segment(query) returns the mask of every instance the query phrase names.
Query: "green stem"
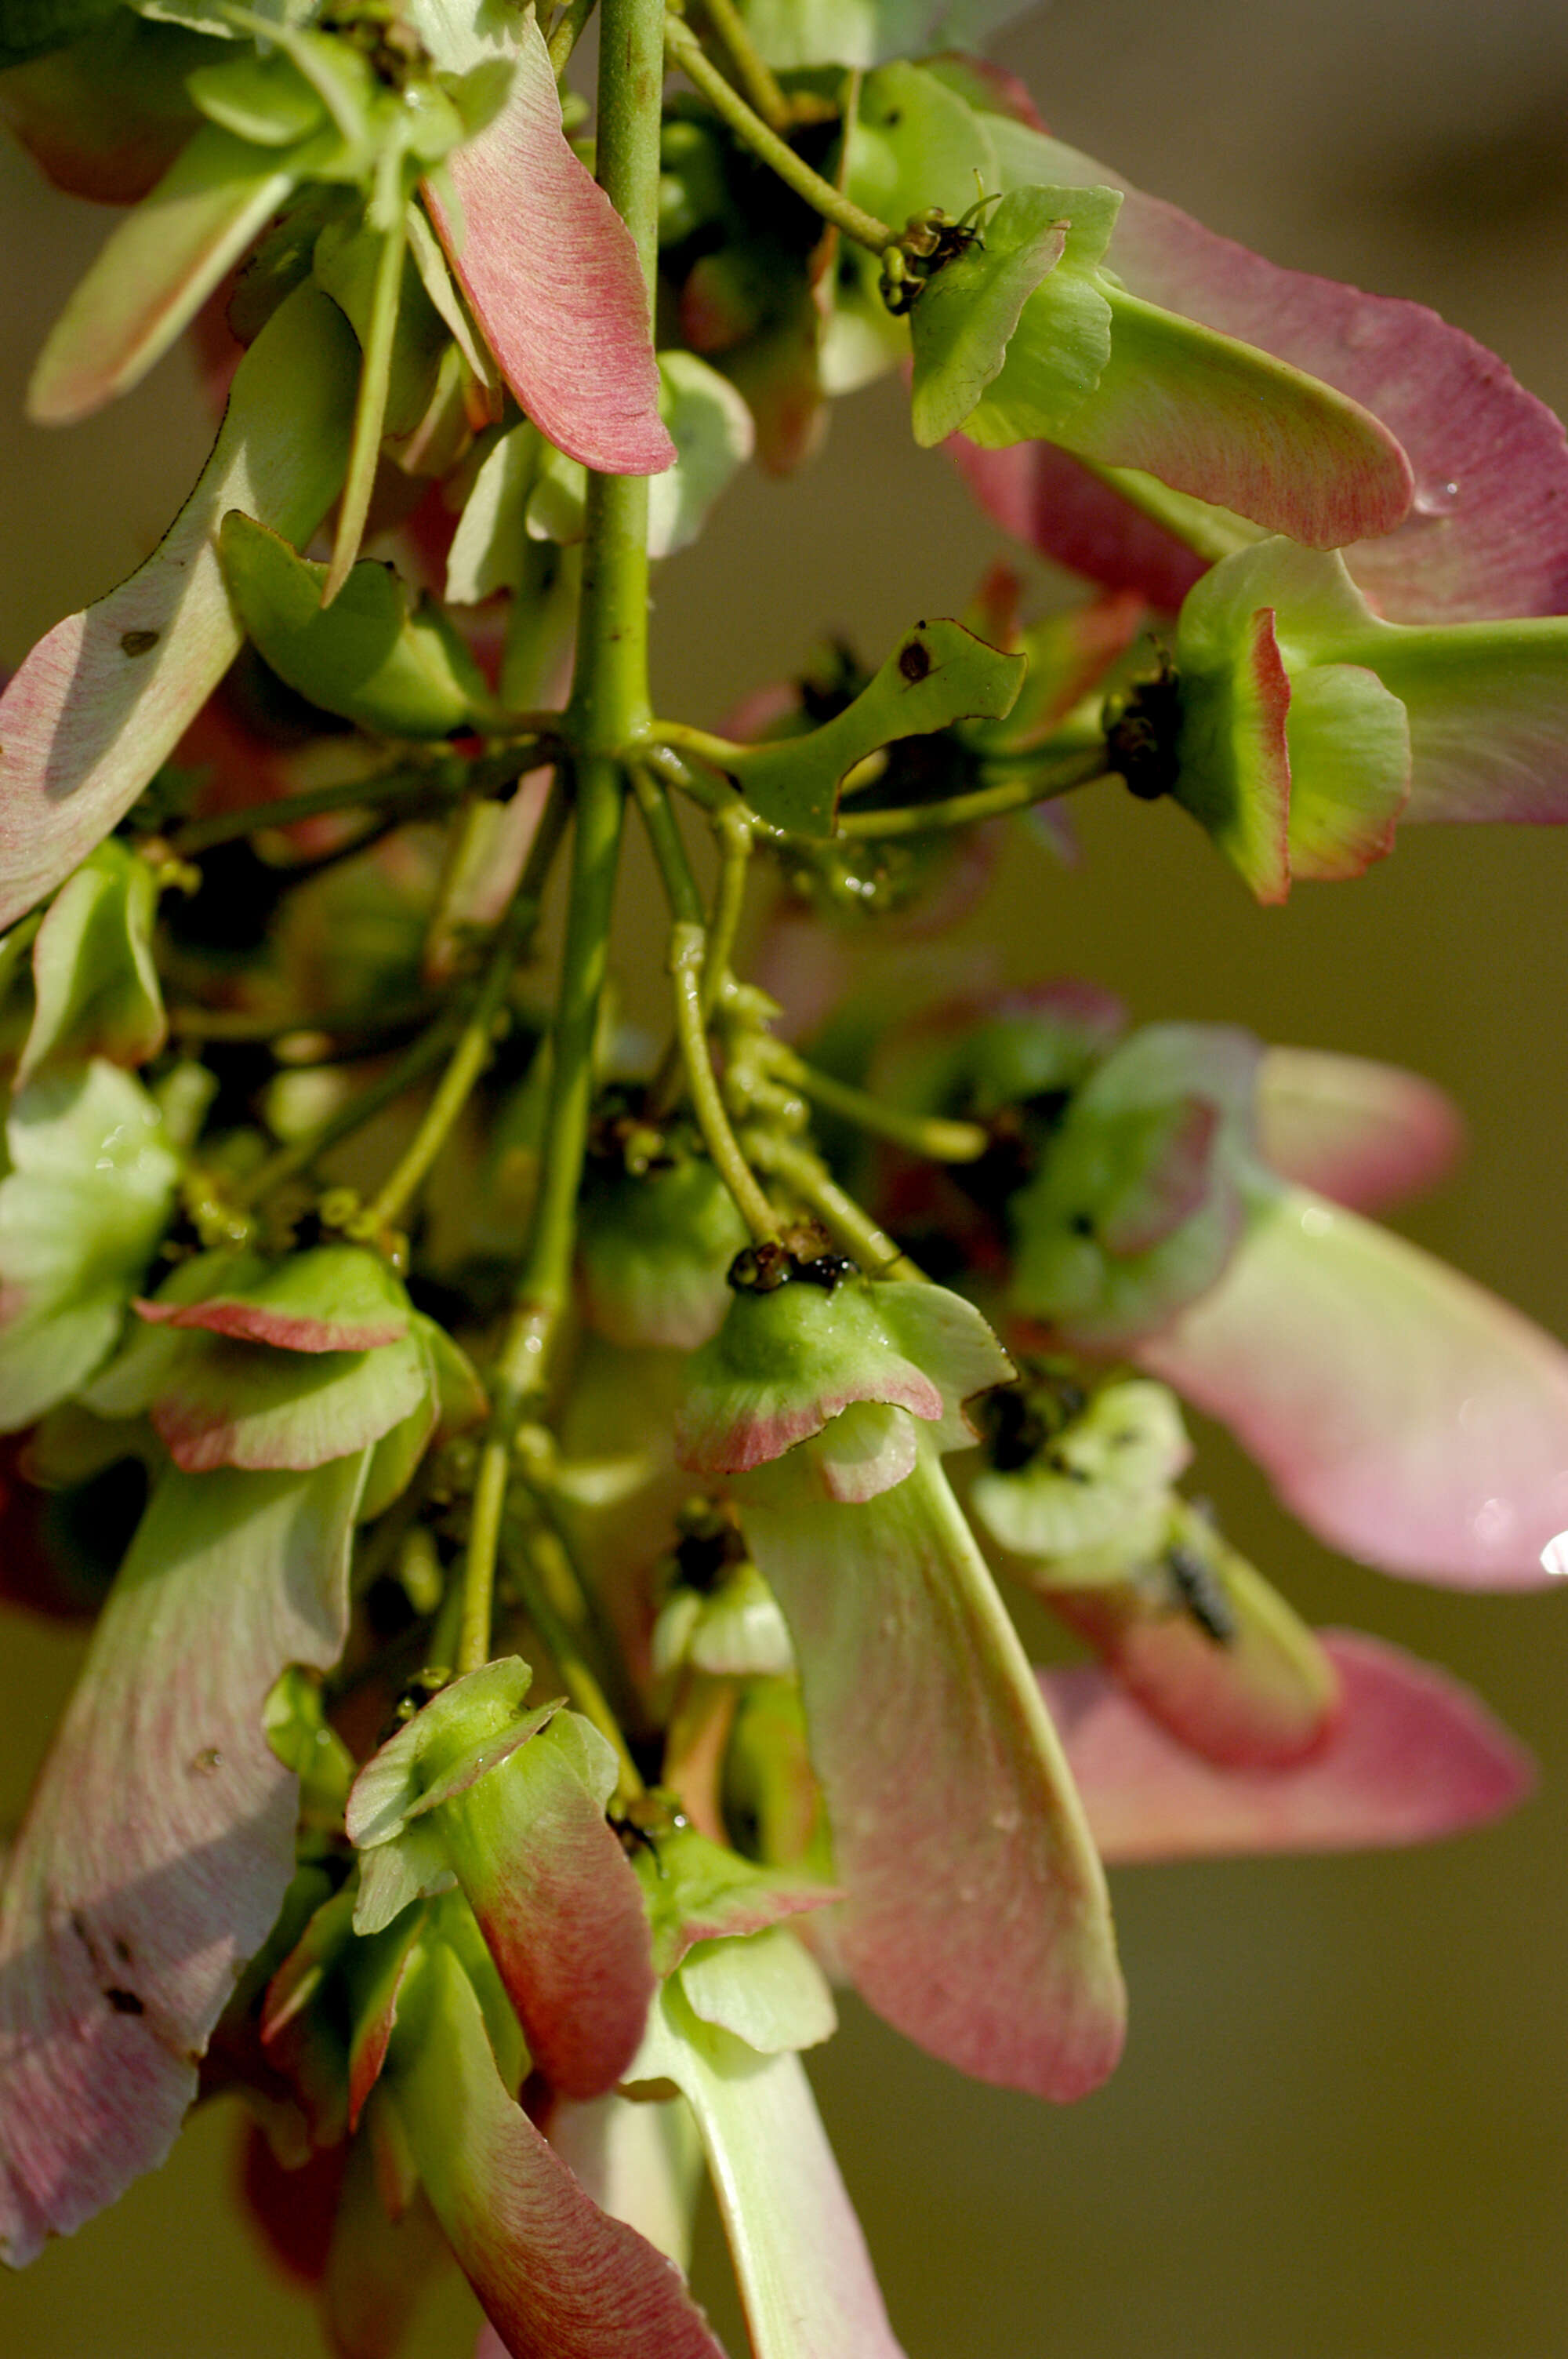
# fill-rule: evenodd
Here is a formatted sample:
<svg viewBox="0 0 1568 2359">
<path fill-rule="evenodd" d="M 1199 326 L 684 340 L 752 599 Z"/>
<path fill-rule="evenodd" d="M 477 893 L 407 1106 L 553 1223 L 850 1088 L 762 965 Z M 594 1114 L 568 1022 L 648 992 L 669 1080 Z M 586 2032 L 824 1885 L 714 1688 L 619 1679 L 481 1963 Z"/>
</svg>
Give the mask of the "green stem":
<svg viewBox="0 0 1568 2359">
<path fill-rule="evenodd" d="M 744 908 L 754 832 L 745 811 L 734 807 L 716 817 L 714 831 L 719 845 L 720 865 L 708 931 L 708 952 L 702 987 L 704 1017 L 710 1018 L 724 995 Z"/>
<path fill-rule="evenodd" d="M 492 1417 L 477 1471 L 463 1583 L 460 1671 L 478 1668 L 488 1658 L 494 1573 L 514 1436 L 522 1417 L 546 1389 L 550 1347 L 569 1297 L 577 1205 L 585 1158 L 593 1089 L 592 1052 L 599 1022 L 623 806 L 619 766 L 605 757 L 588 757 L 578 767 L 572 886 L 555 1026 L 546 1141 L 527 1255 L 516 1299 L 492 1375 Z"/>
<path fill-rule="evenodd" d="M 169 836 L 169 849 L 176 857 L 189 858 L 245 836 L 287 826 L 295 821 L 386 803 L 408 803 L 415 807 L 406 816 L 420 815 L 427 805 L 444 810 L 459 797 L 461 782 L 455 777 L 443 777 L 439 770 L 397 770 L 347 785 L 328 786 L 186 823 Z"/>
<path fill-rule="evenodd" d="M 563 10 L 548 39 L 547 49 L 552 69 L 557 81 L 565 71 L 574 49 L 593 13 L 598 0 L 571 0 Z"/>
<path fill-rule="evenodd" d="M 393 1227 L 428 1174 L 493 1049 L 496 1019 L 517 959 L 515 938 L 510 937 L 493 957 L 481 991 L 411 1144 L 355 1226 L 373 1235 Z"/>
<path fill-rule="evenodd" d="M 678 922 L 672 929 L 667 963 L 675 986 L 676 1028 L 695 1115 L 708 1154 L 758 1244 L 778 1238 L 779 1222 L 746 1161 L 726 1112 L 712 1066 L 703 1005 L 703 984 L 708 950 L 706 930 L 701 925 Z"/>
<path fill-rule="evenodd" d="M 783 1043 L 769 1039 L 764 1048 L 764 1060 L 770 1072 L 787 1082 L 827 1111 L 930 1160 L 950 1163 L 972 1162 L 983 1155 L 989 1142 L 986 1130 L 975 1123 L 909 1114 L 811 1066 Z"/>
<path fill-rule="evenodd" d="M 554 793 L 542 816 L 519 887 L 504 919 L 484 979 L 446 1071 L 408 1147 L 355 1226 L 372 1236 L 392 1228 L 433 1167 L 492 1052 L 497 1019 L 519 957 L 538 916 L 544 889 L 565 825 L 564 799 Z"/>
<path fill-rule="evenodd" d="M 759 1133 L 748 1140 L 756 1162 L 786 1182 L 812 1208 L 841 1246 L 871 1277 L 887 1279 L 918 1280 L 924 1277 L 918 1267 L 833 1179 L 816 1157 L 797 1144 L 773 1134 Z"/>
<path fill-rule="evenodd" d="M 640 757 L 666 784 L 676 787 L 697 801 L 707 812 L 715 813 L 736 803 L 739 790 L 726 767 L 726 761 L 742 749 L 683 723 L 657 721 L 652 724 L 652 741 L 640 748 Z M 683 748 L 722 773 L 713 779 L 689 769 L 677 748 Z"/>
<path fill-rule="evenodd" d="M 1038 771 L 1027 772 L 983 788 L 920 806 L 878 810 L 840 810 L 837 832 L 843 837 L 872 840 L 968 825 L 1065 795 L 1089 785 L 1108 782 L 1116 774 L 1105 771 L 1103 747 L 1075 766 L 1069 774 L 1042 778 Z"/>
<path fill-rule="evenodd" d="M 550 1597 L 546 1580 L 526 1540 L 508 1559 L 524 1609 L 548 1649 L 573 1706 L 597 1727 L 616 1752 L 620 1770 L 618 1799 L 622 1804 L 645 1790 L 618 1721 L 571 1628 Z"/>
<path fill-rule="evenodd" d="M 453 1016 L 445 1013 L 381 1076 L 300 1138 L 278 1149 L 258 1169 L 240 1193 L 239 1201 L 245 1205 L 258 1203 L 409 1090 L 440 1060 L 454 1035 Z"/>
<path fill-rule="evenodd" d="M 555 1024 L 545 1145 L 529 1242 L 515 1301 L 492 1375 L 492 1417 L 478 1468 L 464 1576 L 460 1669 L 476 1668 L 488 1658 L 494 1573 L 514 1436 L 524 1412 L 545 1392 L 550 1349 L 569 1295 L 576 1219 L 592 1102 L 593 1067 L 624 806 L 624 781 L 619 756 L 645 734 L 650 715 L 647 677 L 648 575 L 646 478 L 589 474 L 577 653 L 565 732 L 577 751 L 571 772 L 575 808 L 572 879 Z M 596 147 L 597 178 L 631 231 L 641 262 L 653 328 L 664 63 L 662 0 L 602 0 Z"/>
<path fill-rule="evenodd" d="M 665 20 L 665 41 L 671 59 L 741 140 L 809 206 L 854 242 L 879 255 L 895 243 L 896 232 L 862 209 L 814 170 L 752 109 L 707 57 L 698 41 L 679 18 L 670 14 Z"/>
<path fill-rule="evenodd" d="M 359 391 L 344 486 L 330 562 L 321 595 L 322 609 L 330 605 L 341 591 L 358 555 L 367 518 L 384 421 L 406 240 L 406 211 L 401 188 L 402 153 L 389 149 L 380 161 L 374 206 L 387 212 L 387 197 L 394 197 L 376 263 L 369 324 L 362 354 Z"/>
<path fill-rule="evenodd" d="M 468 1543 L 461 1579 L 458 1640 L 454 1668 L 459 1676 L 481 1668 L 489 1660 L 494 1577 L 510 1465 L 509 1438 L 494 1430 L 481 1450 L 473 1492 Z"/>
<path fill-rule="evenodd" d="M 704 13 L 732 60 L 739 80 L 757 113 L 774 132 L 783 135 L 791 122 L 791 103 L 752 40 L 733 0 L 702 0 Z"/>
<path fill-rule="evenodd" d="M 629 771 L 637 804 L 659 871 L 673 916 L 680 920 L 701 926 L 705 914 L 701 897 L 666 792 L 643 764 L 633 763 Z"/>
<path fill-rule="evenodd" d="M 361 1040 L 392 1034 L 431 1016 L 437 1005 L 431 994 L 422 994 L 417 999 L 390 1002 L 368 1015 L 364 1007 L 297 1011 L 286 1017 L 239 1009 L 174 1008 L 168 1014 L 169 1031 L 178 1038 L 220 1042 L 266 1043 L 305 1034 Z M 301 1061 L 343 1061 L 341 1050 L 323 1060 L 285 1060 L 292 1066 Z"/>
</svg>

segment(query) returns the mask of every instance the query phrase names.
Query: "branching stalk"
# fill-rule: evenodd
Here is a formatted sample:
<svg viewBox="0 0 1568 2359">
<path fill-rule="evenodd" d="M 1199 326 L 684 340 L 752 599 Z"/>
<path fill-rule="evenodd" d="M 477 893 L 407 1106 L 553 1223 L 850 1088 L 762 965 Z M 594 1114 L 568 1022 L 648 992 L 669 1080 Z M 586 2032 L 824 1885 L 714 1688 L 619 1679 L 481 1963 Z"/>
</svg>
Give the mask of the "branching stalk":
<svg viewBox="0 0 1568 2359">
<path fill-rule="evenodd" d="M 792 109 L 788 98 L 752 40 L 734 0 L 701 0 L 705 15 L 732 60 L 738 80 L 757 113 L 774 132 L 783 135 L 790 125 Z"/>
<path fill-rule="evenodd" d="M 973 1123 L 909 1114 L 814 1068 L 784 1043 L 770 1039 L 762 1047 L 763 1059 L 770 1074 L 789 1083 L 829 1113 L 927 1159 L 947 1163 L 970 1163 L 984 1154 L 989 1140 L 984 1127 Z"/>
<path fill-rule="evenodd" d="M 449 1012 L 430 1027 L 380 1076 L 299 1138 L 281 1147 L 261 1166 L 240 1192 L 238 1201 L 244 1205 L 259 1204 L 290 1179 L 307 1169 L 333 1147 L 350 1136 L 422 1080 L 445 1056 L 459 1027 Z"/>
<path fill-rule="evenodd" d="M 492 1052 L 496 1024 L 519 957 L 537 919 L 546 882 L 564 830 L 564 802 L 557 790 L 543 812 L 520 886 L 500 929 L 488 969 L 449 1062 L 410 1144 L 356 1226 L 375 1236 L 393 1227 L 432 1169 Z"/>
<path fill-rule="evenodd" d="M 843 837 L 874 840 L 969 825 L 1108 780 L 1114 774 L 1105 770 L 1103 749 L 1098 749 L 1064 774 L 1042 776 L 1038 770 L 1027 771 L 992 786 L 926 804 L 891 810 L 840 810 L 837 831 Z"/>
<path fill-rule="evenodd" d="M 488 1658 L 494 1573 L 514 1437 L 524 1410 L 544 1394 L 551 1346 L 569 1295 L 576 1218 L 592 1104 L 594 1047 L 600 1018 L 624 804 L 622 751 L 645 737 L 650 717 L 647 675 L 647 482 L 642 477 L 589 475 L 577 656 L 565 733 L 576 752 L 568 772 L 575 807 L 572 876 L 555 1027 L 545 1147 L 530 1237 L 514 1305 L 492 1375 L 493 1409 L 479 1463 L 464 1576 L 460 1669 L 476 1668 Z M 664 27 L 662 0 L 602 0 L 596 158 L 600 182 L 630 228 L 642 265 L 651 327 L 656 260 Z"/>
<path fill-rule="evenodd" d="M 401 153 L 389 148 L 380 160 L 372 217 L 385 214 L 374 277 L 369 326 L 362 353 L 359 392 L 344 486 L 331 557 L 321 600 L 323 609 L 333 603 L 358 556 L 368 513 L 385 417 L 406 240 L 406 215 L 400 185 L 403 168 Z"/>
<path fill-rule="evenodd" d="M 707 56 L 697 39 L 679 18 L 670 14 L 665 20 L 665 38 L 669 56 L 739 137 L 816 212 L 857 244 L 879 255 L 895 243 L 896 232 L 855 203 L 807 165 L 747 103 Z"/>
<path fill-rule="evenodd" d="M 677 921 L 672 929 L 667 963 L 675 986 L 676 1028 L 695 1116 L 710 1158 L 721 1176 L 754 1239 L 760 1244 L 778 1238 L 779 1223 L 741 1149 L 721 1097 L 710 1058 L 703 1004 L 703 985 L 708 941 L 703 926 Z"/>
<path fill-rule="evenodd" d="M 568 0 L 568 5 L 564 7 L 549 37 L 547 47 L 551 66 L 558 81 L 566 70 L 574 49 L 593 13 L 598 0 Z"/>
<path fill-rule="evenodd" d="M 753 828 L 745 811 L 734 807 L 717 816 L 713 829 L 719 845 L 719 869 L 708 933 L 708 953 L 702 985 L 702 1002 L 705 1017 L 710 1019 L 723 995 L 730 972 L 736 942 L 743 912 L 753 843 Z"/>
<path fill-rule="evenodd" d="M 619 1767 L 617 1799 L 622 1804 L 644 1792 L 644 1784 L 627 1746 L 620 1723 L 574 1633 L 550 1596 L 547 1580 L 535 1558 L 531 1535 L 524 1536 L 514 1551 L 508 1550 L 508 1562 L 524 1609 L 548 1649 L 573 1707 L 589 1720 L 615 1750 Z"/>
</svg>

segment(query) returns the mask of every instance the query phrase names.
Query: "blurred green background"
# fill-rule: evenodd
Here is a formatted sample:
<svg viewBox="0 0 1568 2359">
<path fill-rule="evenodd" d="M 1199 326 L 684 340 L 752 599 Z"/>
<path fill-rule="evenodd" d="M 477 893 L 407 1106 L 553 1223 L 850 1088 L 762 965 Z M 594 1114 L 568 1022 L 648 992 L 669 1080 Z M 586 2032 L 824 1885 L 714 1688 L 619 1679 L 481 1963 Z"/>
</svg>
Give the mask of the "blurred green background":
<svg viewBox="0 0 1568 2359">
<path fill-rule="evenodd" d="M 848 2004 L 844 2031 L 812 2071 L 910 2359 L 1555 2359 L 1568 2355 L 1568 1598 L 1479 1599 L 1418 1590 L 1335 1561 L 1275 1513 L 1258 1477 L 1206 1436 L 1200 1473 L 1238 1540 L 1316 1618 L 1358 1623 L 1441 1658 L 1479 1687 L 1541 1756 L 1542 1793 L 1506 1826 L 1421 1854 L 1121 1873 L 1115 1884 L 1133 2013 L 1128 2060 L 1108 2091 L 1065 2113 L 965 2083 Z M 1282 261 L 1427 299 L 1502 353 L 1533 390 L 1568 408 L 1568 12 L 1529 0 L 1477 10 L 1444 1 L 1060 0 L 998 44 L 1062 135 Z M 1407 1218 L 1409 1231 L 1568 1336 L 1568 836 L 1411 830 L 1394 859 L 1355 888 L 1303 888 L 1283 912 L 1256 910 L 1179 812 L 1108 798 L 1081 814 L 1085 863 L 1076 875 L 1021 849 L 972 927 L 1015 976 L 1084 972 L 1124 992 L 1138 1014 L 1238 1018 L 1265 1036 L 1404 1060 L 1444 1082 L 1472 1119 L 1475 1146 L 1460 1175 Z M 878 651 L 915 614 L 955 610 L 997 547 L 940 460 L 913 451 L 893 386 L 845 404 L 809 477 L 786 486 L 748 480 L 657 585 L 660 704 L 711 721 L 738 691 L 790 668 L 829 623 Z M 20 424 L 21 388 L 42 332 L 107 226 L 103 213 L 53 194 L 9 151 L 1 156 L 0 662 L 125 572 L 150 547 L 195 472 L 209 435 L 179 355 L 113 412 L 59 437 Z M 308 2308 L 263 2263 L 231 2202 L 234 2123 L 220 2107 L 193 2125 L 165 2171 L 0 2291 L 0 2350 L 10 2359 L 308 2359 L 319 2349 Z M 12 1615 L 1 1622 L 0 1824 L 15 1816 L 74 1665 L 74 1643 Z M 472 2315 L 455 2290 L 424 2320 L 411 2359 L 467 2359 Z M 711 2218 L 698 2256 L 702 2288 L 735 2353 L 745 2347 Z M 631 871 L 629 909 L 652 889 Z"/>
</svg>

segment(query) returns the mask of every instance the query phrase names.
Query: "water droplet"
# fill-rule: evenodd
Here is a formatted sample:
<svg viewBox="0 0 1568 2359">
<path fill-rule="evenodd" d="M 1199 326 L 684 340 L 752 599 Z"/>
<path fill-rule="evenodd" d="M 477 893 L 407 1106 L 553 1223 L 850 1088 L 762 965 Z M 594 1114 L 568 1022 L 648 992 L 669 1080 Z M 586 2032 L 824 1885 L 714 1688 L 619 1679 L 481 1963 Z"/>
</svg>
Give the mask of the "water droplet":
<svg viewBox="0 0 1568 2359">
<path fill-rule="evenodd" d="M 204 1747 L 195 1755 L 190 1764 L 192 1771 L 204 1775 L 212 1775 L 223 1767 L 223 1757 L 220 1750 L 214 1746 Z"/>
<path fill-rule="evenodd" d="M 1451 514 L 1459 503 L 1460 486 L 1456 481 L 1447 480 L 1421 485 L 1415 494 L 1411 505 L 1412 514 L 1425 517 L 1437 517 Z"/>
<path fill-rule="evenodd" d="M 1009 1834 L 1016 1831 L 1022 1822 L 1022 1813 L 1018 1806 L 1009 1805 L 998 1809 L 991 1813 L 989 1822 L 993 1830 L 999 1833 Z"/>
</svg>

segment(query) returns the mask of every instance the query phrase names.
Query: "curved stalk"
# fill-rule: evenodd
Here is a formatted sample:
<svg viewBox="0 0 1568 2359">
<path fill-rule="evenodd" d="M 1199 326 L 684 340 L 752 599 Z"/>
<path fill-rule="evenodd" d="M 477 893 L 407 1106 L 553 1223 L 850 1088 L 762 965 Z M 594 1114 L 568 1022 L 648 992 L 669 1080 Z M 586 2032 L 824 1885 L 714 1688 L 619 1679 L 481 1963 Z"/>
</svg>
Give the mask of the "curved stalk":
<svg viewBox="0 0 1568 2359">
<path fill-rule="evenodd" d="M 841 811 L 837 824 L 839 836 L 874 840 L 972 824 L 1109 780 L 1118 775 L 1104 768 L 1103 749 L 1098 749 L 1068 775 L 1042 778 L 1037 770 L 982 788 L 925 805 L 881 810 Z"/>
<path fill-rule="evenodd" d="M 757 1243 L 777 1239 L 780 1224 L 742 1153 L 726 1111 L 711 1063 L 703 1003 L 703 984 L 708 957 L 707 934 L 701 926 L 678 921 L 672 929 L 667 963 L 675 985 L 676 1027 L 693 1110 L 708 1154 Z"/>
<path fill-rule="evenodd" d="M 670 58 L 739 136 L 803 201 L 856 243 L 879 255 L 895 243 L 896 232 L 856 204 L 808 166 L 747 103 L 708 59 L 697 40 L 677 16 L 668 15 L 665 20 L 665 38 Z"/>
<path fill-rule="evenodd" d="M 710 1018 L 724 995 L 743 911 L 753 844 L 753 828 L 744 810 L 735 808 L 717 815 L 713 829 L 719 846 L 719 871 L 708 930 L 708 952 L 702 987 L 702 1002 L 705 1017 Z"/>
<path fill-rule="evenodd" d="M 373 1237 L 393 1227 L 432 1169 L 493 1051 L 496 1024 L 515 967 L 537 919 L 546 882 L 564 830 L 564 805 L 557 791 L 543 814 L 520 886 L 499 932 L 489 967 L 446 1071 L 408 1147 L 354 1227 Z"/>
<path fill-rule="evenodd" d="M 757 113 L 775 133 L 785 133 L 791 120 L 791 103 L 753 42 L 734 0 L 703 0 L 704 14 L 731 60 L 738 80 Z"/>
<path fill-rule="evenodd" d="M 813 1067 L 782 1042 L 768 1040 L 763 1047 L 763 1061 L 770 1074 L 785 1082 L 831 1114 L 927 1159 L 947 1163 L 970 1163 L 984 1154 L 989 1140 L 983 1126 L 970 1122 L 909 1114 Z"/>
</svg>

